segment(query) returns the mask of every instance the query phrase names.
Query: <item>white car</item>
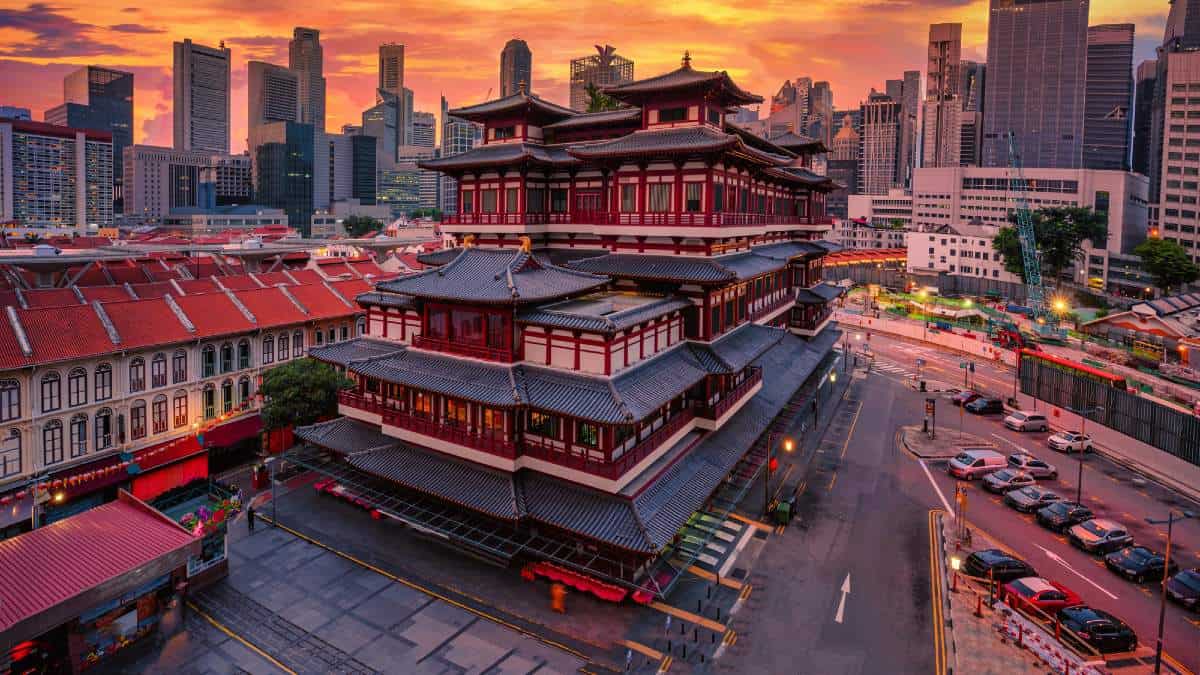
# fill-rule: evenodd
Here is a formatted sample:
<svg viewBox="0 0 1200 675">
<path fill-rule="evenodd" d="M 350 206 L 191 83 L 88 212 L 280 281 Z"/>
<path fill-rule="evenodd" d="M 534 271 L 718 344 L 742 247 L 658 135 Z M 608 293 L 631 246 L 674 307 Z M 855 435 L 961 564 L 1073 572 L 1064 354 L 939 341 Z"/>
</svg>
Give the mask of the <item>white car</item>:
<svg viewBox="0 0 1200 675">
<path fill-rule="evenodd" d="M 1055 480 L 1059 476 L 1056 467 L 1033 456 L 1024 452 L 1018 452 L 1010 455 L 1007 461 L 1009 467 L 1027 473 L 1036 478 Z"/>
<path fill-rule="evenodd" d="M 1054 450 L 1067 453 L 1076 452 L 1087 452 L 1093 449 L 1092 442 L 1089 436 L 1076 432 L 1065 431 L 1054 434 L 1047 439 L 1047 443 L 1048 447 Z"/>
<path fill-rule="evenodd" d="M 1004 418 L 1003 422 L 1006 427 L 1018 431 L 1048 431 L 1049 427 L 1047 418 L 1043 414 L 1037 413 L 1029 413 L 1021 411 L 1016 411 Z"/>
</svg>

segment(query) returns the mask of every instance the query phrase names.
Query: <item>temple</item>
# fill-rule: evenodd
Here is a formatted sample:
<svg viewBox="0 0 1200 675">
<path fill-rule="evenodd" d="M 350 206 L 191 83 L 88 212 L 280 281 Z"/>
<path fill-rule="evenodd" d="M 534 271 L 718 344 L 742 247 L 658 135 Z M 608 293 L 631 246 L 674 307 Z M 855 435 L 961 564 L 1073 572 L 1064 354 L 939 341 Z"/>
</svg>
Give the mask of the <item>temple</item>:
<svg viewBox="0 0 1200 675">
<path fill-rule="evenodd" d="M 455 234 L 460 246 L 423 255 L 426 271 L 380 283 L 356 300 L 367 313 L 367 337 L 312 349 L 310 354 L 343 370 L 356 384 L 339 398 L 341 418 L 296 430 L 303 444 L 286 458 L 326 475 L 321 485 L 431 538 L 500 563 L 546 563 L 586 581 L 602 597 L 646 600 L 666 593 L 679 570 L 702 555 L 706 518 L 720 522 L 767 463 L 767 435 L 806 385 L 827 372 L 838 333 L 829 323 L 840 289 L 821 282 L 822 258 L 835 247 L 820 239 L 830 228 L 823 201 L 836 184 L 810 170 L 821 143 L 790 134 L 772 143 L 727 121 L 734 107 L 760 101 L 724 73 L 694 70 L 686 54 L 681 68 L 664 75 L 614 86 L 605 91 L 621 108 L 581 114 L 524 92 L 449 113 L 484 126 L 484 145 L 465 153 L 422 163 L 457 179 L 460 212 L 444 216 L 443 230 Z"/>
</svg>

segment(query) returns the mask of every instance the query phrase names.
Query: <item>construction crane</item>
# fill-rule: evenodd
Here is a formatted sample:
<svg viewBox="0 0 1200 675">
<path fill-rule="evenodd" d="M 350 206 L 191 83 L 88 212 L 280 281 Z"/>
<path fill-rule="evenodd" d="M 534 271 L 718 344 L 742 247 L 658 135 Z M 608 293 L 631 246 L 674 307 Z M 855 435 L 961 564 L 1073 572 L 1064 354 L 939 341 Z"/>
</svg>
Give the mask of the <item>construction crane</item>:
<svg viewBox="0 0 1200 675">
<path fill-rule="evenodd" d="M 1027 195 L 1028 187 L 1024 177 L 1022 163 L 1016 147 L 1014 132 L 1009 131 L 1008 136 L 1009 163 L 1017 178 L 1015 188 L 1017 199 L 1016 213 L 1026 286 L 1027 302 L 1032 311 L 1033 327 L 1034 332 L 1040 339 L 1058 341 L 1065 340 L 1066 332 L 1058 326 L 1058 320 L 1047 304 L 1041 271 L 1041 257 L 1037 247 L 1036 235 Z"/>
</svg>

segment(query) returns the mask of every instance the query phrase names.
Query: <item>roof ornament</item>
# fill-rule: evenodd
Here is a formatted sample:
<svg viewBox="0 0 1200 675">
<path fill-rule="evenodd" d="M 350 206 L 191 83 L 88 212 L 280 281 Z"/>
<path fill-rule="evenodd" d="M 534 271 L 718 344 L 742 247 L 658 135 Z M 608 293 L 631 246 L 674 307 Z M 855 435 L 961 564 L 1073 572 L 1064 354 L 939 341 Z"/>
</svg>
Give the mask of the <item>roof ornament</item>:
<svg viewBox="0 0 1200 675">
<path fill-rule="evenodd" d="M 527 93 L 526 88 L 527 84 L 523 78 L 518 83 L 518 92 L 523 95 Z"/>
<path fill-rule="evenodd" d="M 691 69 L 691 61 L 690 52 L 687 50 L 685 50 L 681 62 L 681 67 L 684 69 Z"/>
<path fill-rule="evenodd" d="M 469 248 L 474 246 L 475 242 L 475 234 L 468 234 L 464 236 L 462 244 L 463 248 Z"/>
<path fill-rule="evenodd" d="M 532 249 L 532 244 L 530 236 L 522 236 L 519 238 L 520 244 L 520 251 L 526 253 L 530 253 Z"/>
</svg>

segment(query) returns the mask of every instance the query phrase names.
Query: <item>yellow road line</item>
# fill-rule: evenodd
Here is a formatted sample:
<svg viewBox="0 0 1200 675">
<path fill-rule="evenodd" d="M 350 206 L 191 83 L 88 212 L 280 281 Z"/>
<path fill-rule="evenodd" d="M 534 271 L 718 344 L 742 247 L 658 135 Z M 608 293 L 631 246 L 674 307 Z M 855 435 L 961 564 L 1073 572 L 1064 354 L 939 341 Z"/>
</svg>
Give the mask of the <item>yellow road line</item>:
<svg viewBox="0 0 1200 675">
<path fill-rule="evenodd" d="M 723 633 L 728 629 L 725 625 L 699 615 L 678 608 L 659 601 L 655 601 L 647 605 L 651 608 L 715 632 Z"/>
<path fill-rule="evenodd" d="M 827 487 L 827 491 L 832 491 L 833 488 L 836 482 L 837 475 L 836 470 L 832 476 L 830 481 Z"/>
<path fill-rule="evenodd" d="M 839 459 L 843 459 L 846 453 L 848 446 L 848 444 L 853 434 L 859 415 L 864 404 L 860 401 L 858 407 L 855 411 L 848 431 L 846 437 L 843 447 L 839 456 Z"/>
<path fill-rule="evenodd" d="M 694 575 L 710 581 L 719 581 L 720 585 L 729 587 L 740 591 L 745 584 L 739 580 L 722 577 L 718 578 L 716 574 L 712 572 L 693 565 L 686 570 Z"/>
<path fill-rule="evenodd" d="M 193 602 L 189 600 L 186 605 L 194 612 L 199 615 L 216 628 L 226 635 L 240 643 L 268 661 L 284 672 L 290 675 L 296 675 L 296 672 L 286 666 L 281 662 L 230 629 L 202 610 L 197 607 Z"/>
<path fill-rule="evenodd" d="M 736 513 L 732 513 L 728 516 L 733 519 L 753 526 L 765 531 L 770 532 L 775 528 L 771 525 L 741 515 Z"/>
<path fill-rule="evenodd" d="M 1167 661 L 1180 675 L 1193 675 L 1193 671 L 1179 662 L 1165 651 L 1163 653 L 1163 659 Z"/>
<path fill-rule="evenodd" d="M 947 667 L 944 629 L 945 625 L 942 612 L 942 581 L 938 566 L 939 552 L 936 545 L 937 540 L 935 531 L 937 524 L 936 516 L 942 510 L 938 509 L 931 509 L 928 514 L 930 547 L 931 599 L 935 657 L 935 675 L 945 675 Z"/>
<path fill-rule="evenodd" d="M 664 658 L 659 667 L 658 672 L 663 673 L 668 672 L 673 662 L 673 657 L 669 655 Z"/>
<path fill-rule="evenodd" d="M 641 643 L 630 640 L 625 640 L 619 643 L 653 660 L 661 660 L 664 656 L 661 652 Z"/>
<path fill-rule="evenodd" d="M 271 521 L 269 517 L 262 514 L 256 514 L 256 518 L 263 520 L 309 543 L 319 547 L 401 584 L 437 599 L 530 637 L 534 638 L 545 644 L 559 649 L 586 661 L 593 662 L 589 656 L 560 642 L 548 638 L 541 634 L 510 622 L 477 608 L 449 597 L 435 590 L 423 586 L 373 565 L 288 527 Z"/>
</svg>

